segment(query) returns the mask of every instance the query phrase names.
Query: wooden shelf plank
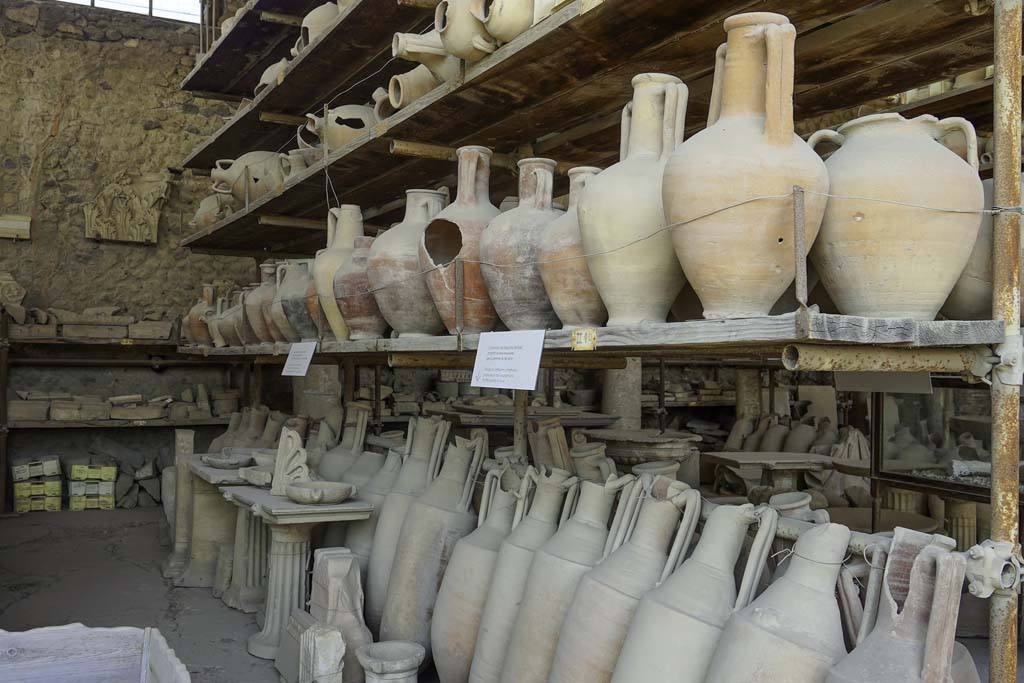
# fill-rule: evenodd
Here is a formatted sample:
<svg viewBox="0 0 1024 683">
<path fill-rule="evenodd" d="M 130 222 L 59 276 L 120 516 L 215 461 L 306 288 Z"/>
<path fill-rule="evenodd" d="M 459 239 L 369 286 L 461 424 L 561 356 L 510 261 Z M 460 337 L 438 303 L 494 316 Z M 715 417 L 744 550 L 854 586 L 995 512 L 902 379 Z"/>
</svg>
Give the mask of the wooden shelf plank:
<svg viewBox="0 0 1024 683">
<path fill-rule="evenodd" d="M 261 12 L 271 12 L 301 17 L 320 4 L 322 0 L 247 0 L 246 8 L 231 31 L 217 39 L 208 51 L 182 82 L 181 89 L 201 93 L 213 93 L 241 98 L 250 97 L 264 70 L 273 63 L 289 55 L 289 51 L 300 34 L 299 27 L 260 20 Z"/>
<path fill-rule="evenodd" d="M 211 168 L 218 159 L 235 158 L 242 152 L 260 149 L 271 150 L 295 148 L 295 127 L 261 120 L 261 113 L 273 113 L 303 116 L 307 113 L 320 111 L 325 103 L 337 98 L 334 106 L 351 103 L 368 103 L 375 88 L 387 84 L 392 75 L 410 70 L 416 65 L 391 58 L 391 44 L 395 32 L 422 32 L 432 23 L 432 13 L 393 2 L 361 0 L 339 15 L 317 41 L 291 61 L 278 83 L 267 88 L 187 157 L 183 163 L 186 168 Z"/>
<path fill-rule="evenodd" d="M 96 339 L 84 338 L 65 338 L 61 337 L 53 338 L 17 338 L 11 337 L 9 340 L 12 345 L 64 345 L 73 346 L 77 345 L 98 346 L 129 346 L 139 348 L 175 348 L 178 343 L 174 340 L 147 340 L 128 338 Z"/>
<path fill-rule="evenodd" d="M 162 427 L 166 428 L 177 427 L 214 426 L 227 425 L 229 421 L 228 417 L 219 418 L 206 418 L 198 420 L 175 421 L 168 419 L 136 420 L 99 420 L 82 422 L 53 420 L 39 421 L 12 421 L 7 425 L 12 429 L 51 429 L 62 428 L 67 429 L 100 428 L 108 429 L 117 428 Z"/>
</svg>

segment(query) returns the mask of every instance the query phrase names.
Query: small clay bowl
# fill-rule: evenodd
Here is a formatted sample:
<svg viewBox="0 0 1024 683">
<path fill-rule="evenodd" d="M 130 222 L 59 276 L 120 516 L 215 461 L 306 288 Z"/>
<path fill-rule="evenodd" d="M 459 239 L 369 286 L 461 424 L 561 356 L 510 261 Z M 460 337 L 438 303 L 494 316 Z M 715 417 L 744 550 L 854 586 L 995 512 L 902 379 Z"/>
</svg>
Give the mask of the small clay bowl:
<svg viewBox="0 0 1024 683">
<path fill-rule="evenodd" d="M 252 457 L 245 455 L 219 455 L 211 454 L 201 456 L 202 462 L 207 465 L 219 469 L 236 469 L 249 466 L 252 462 Z"/>
<path fill-rule="evenodd" d="M 341 482 L 311 481 L 307 482 L 299 482 L 291 484 L 286 487 L 286 495 L 292 501 L 301 504 L 319 505 L 337 504 L 343 502 L 356 493 L 356 487 L 352 484 Z"/>
</svg>

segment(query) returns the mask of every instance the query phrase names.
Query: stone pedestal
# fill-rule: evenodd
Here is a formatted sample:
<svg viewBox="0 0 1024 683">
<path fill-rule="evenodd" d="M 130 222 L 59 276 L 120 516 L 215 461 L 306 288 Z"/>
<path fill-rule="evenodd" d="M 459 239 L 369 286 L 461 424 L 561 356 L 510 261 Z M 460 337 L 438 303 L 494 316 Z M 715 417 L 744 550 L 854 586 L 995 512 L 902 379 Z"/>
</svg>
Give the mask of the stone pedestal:
<svg viewBox="0 0 1024 683">
<path fill-rule="evenodd" d="M 245 613 L 256 613 L 263 605 L 266 597 L 268 552 L 270 543 L 268 526 L 246 505 L 237 505 L 233 565 L 229 587 L 220 598 L 229 606 Z"/>
<path fill-rule="evenodd" d="M 192 485 L 192 527 L 188 566 L 174 582 L 178 587 L 214 587 L 217 571 L 218 560 L 223 546 L 229 546 L 233 543 L 236 513 L 233 506 L 225 500 L 216 486 L 192 474 L 190 477 Z"/>
<path fill-rule="evenodd" d="M 176 482 L 174 535 L 172 551 L 162 565 L 162 573 L 165 578 L 177 579 L 188 564 L 192 522 L 192 478 L 189 468 L 190 463 L 194 458 L 194 430 L 175 430 L 175 462 Z"/>
<path fill-rule="evenodd" d="M 640 429 L 642 412 L 641 402 L 642 384 L 642 373 L 641 358 L 629 357 L 626 361 L 626 368 L 618 370 L 604 370 L 602 397 L 602 413 L 618 416 L 619 420 L 613 426 L 618 429 Z"/>
<path fill-rule="evenodd" d="M 247 648 L 250 654 L 265 659 L 276 659 L 281 637 L 287 625 L 288 619 L 294 609 L 303 610 L 306 599 L 306 579 L 305 574 L 310 554 L 310 534 L 314 523 L 284 525 L 270 524 L 271 543 L 265 621 L 262 631 L 250 637 Z"/>
</svg>

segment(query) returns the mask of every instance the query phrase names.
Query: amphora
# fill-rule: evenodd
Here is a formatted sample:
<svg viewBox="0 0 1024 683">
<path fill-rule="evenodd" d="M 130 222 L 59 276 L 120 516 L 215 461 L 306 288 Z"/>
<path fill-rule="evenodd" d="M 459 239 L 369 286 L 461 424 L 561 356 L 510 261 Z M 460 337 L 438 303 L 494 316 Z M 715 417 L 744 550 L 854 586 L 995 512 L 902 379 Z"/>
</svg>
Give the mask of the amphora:
<svg viewBox="0 0 1024 683">
<path fill-rule="evenodd" d="M 278 265 L 278 284 L 275 295 L 275 305 L 280 303 L 280 310 L 296 338 L 292 337 L 288 341 L 316 340 L 318 338 L 316 325 L 306 305 L 307 291 L 311 278 L 310 268 L 312 259 L 288 260 Z"/>
<path fill-rule="evenodd" d="M 373 107 L 349 104 L 329 109 L 326 116 L 311 113 L 307 114 L 306 130 L 319 138 L 321 145 L 326 143 L 329 151 L 335 151 L 356 139 L 368 135 L 370 127 L 378 122 Z"/>
<path fill-rule="evenodd" d="M 216 313 L 216 290 L 213 284 L 203 284 L 200 300 L 189 310 L 185 317 L 183 327 L 186 332 L 186 337 L 193 343 L 205 346 L 211 345 L 213 341 L 208 325 L 209 318 Z"/>
<path fill-rule="evenodd" d="M 337 271 L 334 277 L 334 296 L 348 330 L 349 338 L 354 340 L 382 338 L 387 330 L 387 323 L 382 315 L 370 288 L 367 273 L 368 258 L 375 239 L 371 237 L 360 236 L 355 238 L 352 250 L 347 260 Z"/>
<path fill-rule="evenodd" d="M 361 208 L 353 205 L 343 205 L 339 207 L 332 207 L 328 212 L 328 237 L 327 248 L 317 253 L 313 268 L 313 279 L 323 314 L 336 340 L 345 340 L 349 338 L 349 330 L 337 302 L 334 289 L 336 274 L 352 255 L 355 239 L 364 235 Z"/>
<path fill-rule="evenodd" d="M 459 58 L 472 62 L 479 61 L 493 52 L 497 47 L 496 42 L 487 31 L 483 23 L 471 10 L 472 0 L 442 0 L 437 5 L 435 12 L 435 27 L 447 52 Z"/>
<path fill-rule="evenodd" d="M 374 533 L 380 516 L 380 506 L 397 479 L 403 462 L 404 452 L 390 449 L 383 465 L 364 487 L 358 490 L 356 499 L 373 504 L 374 509 L 369 518 L 347 523 L 344 531 L 343 544 L 351 550 L 357 559 L 365 580 L 367 574 Z"/>
<path fill-rule="evenodd" d="M 265 195 L 279 192 L 283 189 L 285 172 L 278 152 L 262 151 L 253 151 L 245 154 L 234 160 L 227 159 L 217 160 L 211 172 L 214 192 L 230 194 L 239 202 L 245 204 L 253 202 Z"/>
</svg>

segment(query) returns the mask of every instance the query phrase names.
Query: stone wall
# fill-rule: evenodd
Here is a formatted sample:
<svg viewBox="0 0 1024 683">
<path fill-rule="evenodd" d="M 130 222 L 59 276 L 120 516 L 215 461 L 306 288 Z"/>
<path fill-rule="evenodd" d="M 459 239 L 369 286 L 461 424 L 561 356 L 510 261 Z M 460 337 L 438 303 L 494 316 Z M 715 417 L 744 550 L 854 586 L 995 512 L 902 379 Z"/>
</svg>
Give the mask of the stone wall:
<svg viewBox="0 0 1024 683">
<path fill-rule="evenodd" d="M 0 0 L 0 179 L 0 214 L 32 215 L 32 241 L 0 243 L 0 271 L 10 270 L 28 290 L 26 306 L 55 306 L 76 310 L 89 306 L 120 304 L 133 315 L 160 306 L 183 312 L 195 302 L 202 282 L 250 282 L 257 277 L 253 259 L 193 254 L 177 246 L 198 203 L 209 191 L 209 178 L 176 175 L 160 221 L 157 245 L 86 240 L 84 207 L 124 169 L 137 175 L 178 166 L 189 151 L 221 125 L 231 109 L 226 103 L 194 98 L 177 87 L 193 66 L 198 42 L 196 25 L 54 1 Z"/>
</svg>

